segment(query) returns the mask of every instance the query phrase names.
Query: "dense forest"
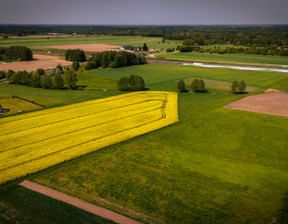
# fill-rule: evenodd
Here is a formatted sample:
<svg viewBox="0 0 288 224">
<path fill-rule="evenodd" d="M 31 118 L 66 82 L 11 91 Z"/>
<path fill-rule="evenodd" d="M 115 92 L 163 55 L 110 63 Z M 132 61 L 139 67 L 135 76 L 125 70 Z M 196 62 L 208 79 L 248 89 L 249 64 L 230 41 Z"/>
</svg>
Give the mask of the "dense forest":
<svg viewBox="0 0 288 224">
<path fill-rule="evenodd" d="M 198 45 L 221 44 L 228 44 L 248 46 L 265 47 L 269 46 L 274 47 L 288 47 L 288 25 L 242 25 L 192 26 L 185 25 L 175 26 L 158 26 L 154 25 L 148 26 L 131 26 L 125 25 L 119 26 L 79 25 L 9 25 L 2 24 L 0 27 L 0 35 L 4 38 L 8 38 L 12 35 L 24 36 L 27 35 L 46 35 L 49 33 L 73 34 L 73 33 L 85 35 L 102 35 L 125 36 L 136 36 L 159 37 L 163 37 L 163 40 L 167 39 L 172 40 L 182 40 L 189 39 Z"/>
</svg>

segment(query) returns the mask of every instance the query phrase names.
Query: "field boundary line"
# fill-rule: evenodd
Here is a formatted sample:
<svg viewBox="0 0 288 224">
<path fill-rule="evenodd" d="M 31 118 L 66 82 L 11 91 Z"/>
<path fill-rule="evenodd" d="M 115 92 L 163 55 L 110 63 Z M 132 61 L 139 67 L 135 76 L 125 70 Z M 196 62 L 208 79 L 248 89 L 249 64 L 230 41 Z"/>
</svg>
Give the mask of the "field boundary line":
<svg viewBox="0 0 288 224">
<path fill-rule="evenodd" d="M 120 224 L 143 224 L 140 222 L 135 220 L 119 214 L 109 210 L 92 204 L 75 197 L 70 196 L 66 194 L 60 192 L 33 182 L 26 180 L 18 184 L 26 188 L 39 193 L 74 206 L 75 207 L 79 208 L 88 212 L 102 217 L 106 219 L 108 219 Z"/>
</svg>

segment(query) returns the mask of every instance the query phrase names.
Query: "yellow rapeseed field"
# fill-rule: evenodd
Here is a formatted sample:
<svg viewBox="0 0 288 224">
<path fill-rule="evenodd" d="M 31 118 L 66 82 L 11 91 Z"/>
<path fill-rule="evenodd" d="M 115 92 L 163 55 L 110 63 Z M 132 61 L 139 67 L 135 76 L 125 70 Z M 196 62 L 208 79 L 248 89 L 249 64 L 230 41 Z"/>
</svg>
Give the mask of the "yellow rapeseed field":
<svg viewBox="0 0 288 224">
<path fill-rule="evenodd" d="M 164 127 L 174 123 L 178 121 L 177 93 L 171 92 L 165 92 L 148 91 L 144 92 L 135 92 L 117 96 L 45 110 L 0 119 L 1 134 L 0 137 L 0 185 L 15 179 L 41 170 L 99 149 Z"/>
</svg>

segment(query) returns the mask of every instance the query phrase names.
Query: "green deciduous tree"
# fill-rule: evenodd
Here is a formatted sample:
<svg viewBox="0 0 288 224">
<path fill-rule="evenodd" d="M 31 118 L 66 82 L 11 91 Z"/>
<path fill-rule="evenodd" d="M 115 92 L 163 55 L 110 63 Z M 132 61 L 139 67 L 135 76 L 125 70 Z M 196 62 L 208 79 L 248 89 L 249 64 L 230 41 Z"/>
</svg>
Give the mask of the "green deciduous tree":
<svg viewBox="0 0 288 224">
<path fill-rule="evenodd" d="M 14 74 L 16 73 L 12 70 L 8 70 L 8 72 L 6 74 L 6 79 L 10 81 L 12 77 L 13 73 Z"/>
<path fill-rule="evenodd" d="M 185 83 L 183 80 L 179 80 L 177 84 L 177 88 L 180 92 L 184 92 L 186 90 Z"/>
<path fill-rule="evenodd" d="M 53 81 L 53 88 L 55 89 L 59 89 L 63 88 L 64 84 L 63 79 L 61 75 L 62 74 L 55 74 Z"/>
<path fill-rule="evenodd" d="M 117 85 L 119 90 L 122 91 L 129 91 L 130 89 L 130 85 L 129 78 L 127 77 L 122 77 L 118 80 L 118 84 Z"/>
<path fill-rule="evenodd" d="M 142 48 L 143 51 L 148 51 L 148 47 L 145 42 Z"/>
<path fill-rule="evenodd" d="M 51 76 L 46 75 L 42 75 L 41 78 L 41 87 L 45 89 L 51 89 L 53 85 L 52 82 Z"/>
<path fill-rule="evenodd" d="M 236 93 L 238 90 L 239 85 L 237 81 L 236 80 L 232 82 L 231 91 L 232 93 Z"/>
<path fill-rule="evenodd" d="M 205 92 L 205 84 L 203 80 L 201 79 L 200 78 L 199 83 L 198 92 L 203 92 L 201 93 Z"/>
<path fill-rule="evenodd" d="M 75 71 L 73 70 L 75 69 L 68 69 L 70 70 L 66 70 L 64 74 L 64 82 L 66 86 L 70 89 L 74 89 L 78 86 L 76 84 L 77 80 L 77 76 Z"/>
<path fill-rule="evenodd" d="M 57 70 L 58 68 L 61 72 L 62 75 L 64 73 L 62 65 L 59 63 L 56 68 Z"/>
<path fill-rule="evenodd" d="M 199 90 L 199 79 L 194 79 L 191 84 L 191 88 L 193 92 L 198 92 Z"/>
<path fill-rule="evenodd" d="M 36 72 L 41 76 L 45 74 L 45 73 L 44 69 L 40 68 L 38 68 Z"/>
<path fill-rule="evenodd" d="M 72 68 L 76 71 L 78 71 L 80 67 L 80 63 L 78 61 L 74 61 L 72 64 Z"/>
<path fill-rule="evenodd" d="M 4 71 L 0 71 L 0 79 L 2 79 L 6 78 L 6 73 Z"/>
<path fill-rule="evenodd" d="M 244 93 L 246 89 L 246 85 L 245 81 L 241 80 L 239 83 L 239 87 L 237 88 L 239 88 L 239 92 L 242 93 Z"/>
<path fill-rule="evenodd" d="M 41 79 L 40 75 L 36 72 L 33 72 L 32 77 L 31 86 L 33 87 L 40 88 L 41 86 Z"/>
</svg>

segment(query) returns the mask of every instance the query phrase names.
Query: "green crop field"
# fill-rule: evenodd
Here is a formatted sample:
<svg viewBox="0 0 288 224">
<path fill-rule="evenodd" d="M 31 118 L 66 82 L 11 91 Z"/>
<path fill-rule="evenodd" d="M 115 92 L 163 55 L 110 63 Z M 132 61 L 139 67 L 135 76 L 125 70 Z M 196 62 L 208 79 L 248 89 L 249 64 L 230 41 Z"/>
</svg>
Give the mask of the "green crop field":
<svg viewBox="0 0 288 224">
<path fill-rule="evenodd" d="M 43 195 L 39 193 L 29 190 L 21 186 L 17 186 L 7 190 L 0 192 L 1 203 L 0 204 L 0 223 L 5 224 L 13 224 L 17 223 L 26 224 L 50 224 L 67 223 L 71 224 L 88 223 L 111 224 L 115 222 L 113 222 L 97 216 L 67 204 Z"/>
<path fill-rule="evenodd" d="M 52 107 L 95 99 L 123 93 L 115 90 L 115 84 L 120 77 L 135 74 L 142 76 L 150 90 L 176 91 L 176 81 L 183 78 L 188 86 L 193 78 L 203 78 L 209 91 L 205 94 L 197 93 L 179 93 L 179 123 L 116 145 L 111 146 L 69 162 L 57 166 L 30 177 L 28 179 L 124 214 L 131 209 L 162 220 L 166 223 L 228 223 L 270 224 L 276 218 L 281 207 L 281 199 L 288 190 L 288 153 L 286 149 L 288 144 L 288 118 L 222 108 L 226 105 L 248 95 L 234 95 L 229 92 L 229 84 L 234 80 L 244 80 L 250 89 L 250 93 L 262 92 L 268 88 L 276 88 L 288 91 L 288 76 L 275 73 L 190 67 L 171 65 L 150 64 L 120 68 L 89 71 L 77 74 L 79 81 L 85 90 L 73 91 L 47 90 L 4 84 L 0 86 L 0 96 L 12 94 L 22 96 L 45 106 Z M 0 204 L 13 199 L 13 188 L 8 188 L 0 193 Z M 31 206 L 27 216 L 31 215 L 38 210 Z M 15 201 L 10 207 L 16 210 L 20 209 Z M 107 91 L 100 90 L 102 80 Z M 23 198 L 23 204 L 29 203 L 28 199 Z M 113 202 L 108 204 L 99 198 Z M 2 209 L 1 214 L 6 211 Z"/>
<path fill-rule="evenodd" d="M 178 53 L 156 55 L 156 57 L 160 58 L 175 59 L 196 60 L 203 61 L 216 61 L 241 63 L 258 64 L 269 64 L 284 65 L 288 65 L 288 57 L 280 56 L 257 55 L 241 54 L 235 54 L 237 53 L 229 54 L 222 54 L 224 55 L 218 54 L 203 53 L 191 52 L 180 53 L 182 52 Z"/>
</svg>

